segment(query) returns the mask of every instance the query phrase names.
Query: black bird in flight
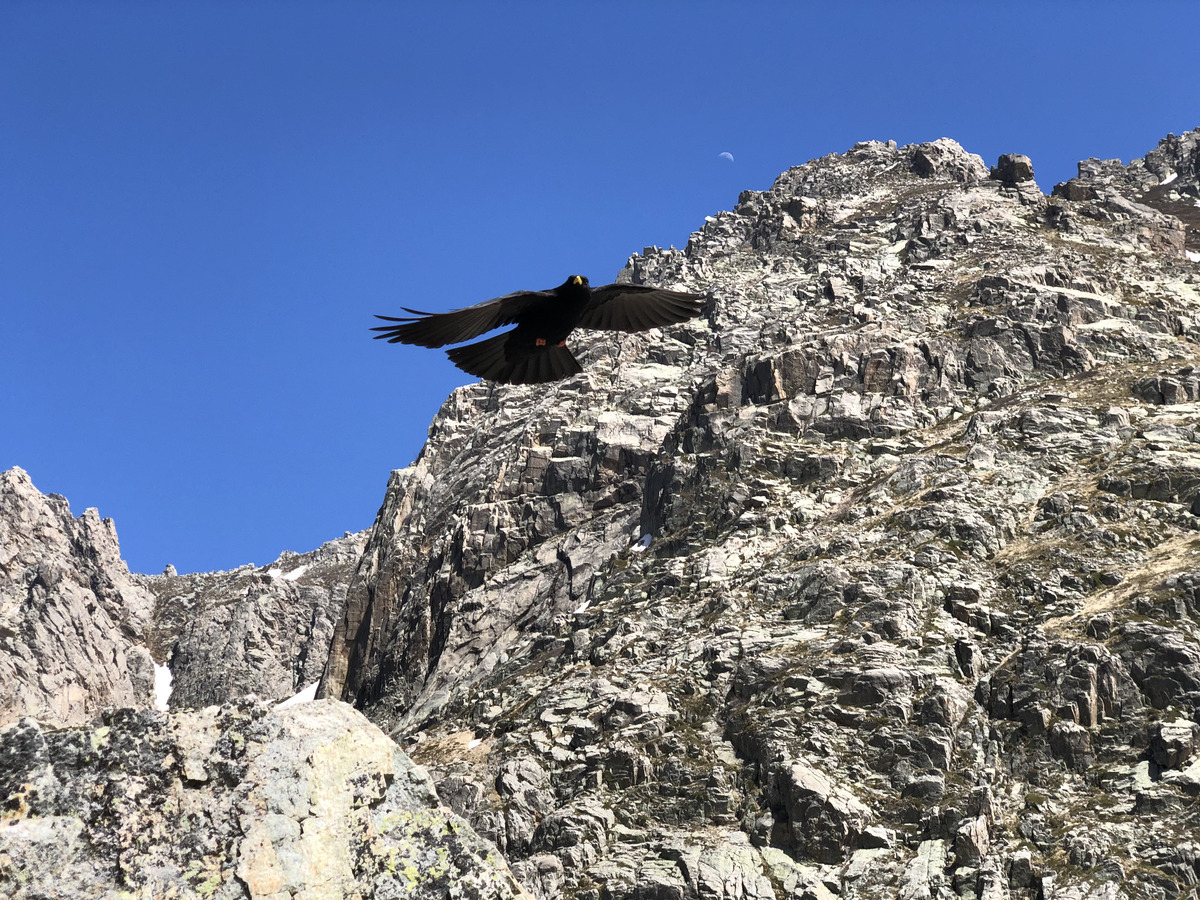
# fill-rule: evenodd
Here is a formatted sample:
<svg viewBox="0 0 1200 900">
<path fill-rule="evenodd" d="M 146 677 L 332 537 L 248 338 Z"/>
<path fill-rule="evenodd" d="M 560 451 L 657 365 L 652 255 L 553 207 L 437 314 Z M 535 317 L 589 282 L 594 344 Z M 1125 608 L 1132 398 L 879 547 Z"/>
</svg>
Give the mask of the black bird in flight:
<svg viewBox="0 0 1200 900">
<path fill-rule="evenodd" d="M 703 296 L 639 285 L 609 284 L 592 290 L 586 277 L 573 274 L 559 287 L 542 291 L 518 291 L 465 308 L 443 313 L 430 313 L 404 308 L 410 317 L 375 316 L 392 324 L 372 328 L 378 339 L 433 348 L 467 341 L 495 328 L 515 324 L 516 328 L 481 341 L 448 350 L 447 355 L 458 368 L 477 377 L 503 383 L 526 384 L 555 381 L 582 372 L 582 367 L 564 342 L 575 328 L 636 332 L 696 318 L 703 310 L 706 300 Z"/>
</svg>

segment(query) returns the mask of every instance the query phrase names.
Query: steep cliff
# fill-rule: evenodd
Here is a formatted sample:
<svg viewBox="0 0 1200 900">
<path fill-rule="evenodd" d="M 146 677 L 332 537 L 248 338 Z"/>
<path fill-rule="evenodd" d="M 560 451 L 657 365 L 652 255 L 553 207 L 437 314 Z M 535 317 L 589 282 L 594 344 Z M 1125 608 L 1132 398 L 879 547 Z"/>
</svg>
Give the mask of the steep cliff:
<svg viewBox="0 0 1200 900">
<path fill-rule="evenodd" d="M 707 319 L 648 335 L 598 337 L 582 353 L 586 373 L 548 389 L 468 385 L 449 397 L 416 464 L 394 473 L 335 633 L 322 691 L 355 703 L 436 772 L 442 796 L 502 848 L 527 888 L 542 897 L 1175 896 L 1198 878 L 1195 745 L 1200 666 L 1196 611 L 1200 470 L 1195 422 L 1200 391 L 1200 234 L 1191 211 L 1200 197 L 1200 132 L 1189 132 L 1128 166 L 1091 160 L 1050 198 L 1038 190 L 1028 158 L 1005 155 L 992 169 L 950 140 L 904 147 L 872 141 L 785 172 L 768 192 L 744 192 L 734 210 L 710 217 L 683 250 L 647 248 L 618 277 L 709 294 Z"/>
<path fill-rule="evenodd" d="M 85 723 L 107 706 L 153 705 L 154 667 L 146 642 L 155 597 L 136 583 L 121 558 L 113 520 L 101 518 L 94 508 L 74 518 L 64 497 L 39 493 L 24 470 L 16 468 L 0 473 L 0 727 L 28 714 L 51 726 Z"/>
</svg>

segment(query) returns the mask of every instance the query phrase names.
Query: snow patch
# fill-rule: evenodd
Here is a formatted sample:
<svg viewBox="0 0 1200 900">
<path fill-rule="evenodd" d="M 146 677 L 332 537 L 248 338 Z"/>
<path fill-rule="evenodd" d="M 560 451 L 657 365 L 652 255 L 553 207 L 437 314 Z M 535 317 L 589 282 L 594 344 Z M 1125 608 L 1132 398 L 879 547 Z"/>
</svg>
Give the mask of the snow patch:
<svg viewBox="0 0 1200 900">
<path fill-rule="evenodd" d="M 647 550 L 651 545 L 652 541 L 652 537 L 649 533 L 641 537 L 631 548 L 631 552 L 639 553 Z"/>
<path fill-rule="evenodd" d="M 590 600 L 585 600 L 579 607 L 574 610 L 574 614 L 579 614 L 585 612 L 588 608 L 590 604 Z"/>
<path fill-rule="evenodd" d="M 476 738 L 471 740 L 468 744 L 467 749 L 472 750 L 479 746 L 482 742 L 482 739 Z"/>
<path fill-rule="evenodd" d="M 274 708 L 283 708 L 309 702 L 315 700 L 317 689 L 319 683 L 313 683 L 291 697 L 276 704 Z"/>
<path fill-rule="evenodd" d="M 165 711 L 169 709 L 168 703 L 172 690 L 172 674 L 170 669 L 165 665 L 154 664 L 155 671 L 154 684 L 155 706 L 158 710 Z"/>
<path fill-rule="evenodd" d="M 1200 262 L 1200 252 L 1189 251 L 1185 251 L 1186 258 L 1193 262 Z"/>
<path fill-rule="evenodd" d="M 1159 182 L 1159 186 L 1164 186 L 1169 184 L 1174 181 L 1177 177 L 1178 173 L 1173 172 Z"/>
<path fill-rule="evenodd" d="M 273 566 L 264 573 L 270 578 L 275 579 L 280 578 L 284 580 L 293 581 L 302 576 L 310 566 L 306 564 L 299 566 L 295 569 L 285 573 L 280 568 Z"/>
</svg>

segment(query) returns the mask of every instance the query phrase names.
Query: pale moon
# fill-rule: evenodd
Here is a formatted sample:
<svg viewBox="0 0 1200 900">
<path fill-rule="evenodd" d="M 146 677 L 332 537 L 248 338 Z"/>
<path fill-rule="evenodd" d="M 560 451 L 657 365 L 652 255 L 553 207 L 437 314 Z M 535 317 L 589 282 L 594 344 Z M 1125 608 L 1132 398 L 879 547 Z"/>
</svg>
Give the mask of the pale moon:
<svg viewBox="0 0 1200 900">
<path fill-rule="evenodd" d="M 732 154 L 728 152 L 721 152 L 718 158 L 727 160 L 730 162 L 734 162 L 734 158 Z"/>
</svg>

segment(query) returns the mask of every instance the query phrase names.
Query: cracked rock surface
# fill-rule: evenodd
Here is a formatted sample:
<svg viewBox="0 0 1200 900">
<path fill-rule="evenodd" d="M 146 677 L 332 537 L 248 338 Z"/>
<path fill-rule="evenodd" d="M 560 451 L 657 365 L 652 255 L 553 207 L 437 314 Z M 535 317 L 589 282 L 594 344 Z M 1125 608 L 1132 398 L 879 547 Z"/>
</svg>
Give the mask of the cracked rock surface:
<svg viewBox="0 0 1200 900">
<path fill-rule="evenodd" d="M 153 705 L 154 666 L 146 641 L 155 597 L 137 583 L 120 557 L 115 524 L 92 508 L 74 518 L 64 497 L 40 494 L 25 471 L 15 468 L 0 473 L 0 726 L 30 715 L 51 726 L 85 723 L 107 706 L 135 706 Z"/>
</svg>

